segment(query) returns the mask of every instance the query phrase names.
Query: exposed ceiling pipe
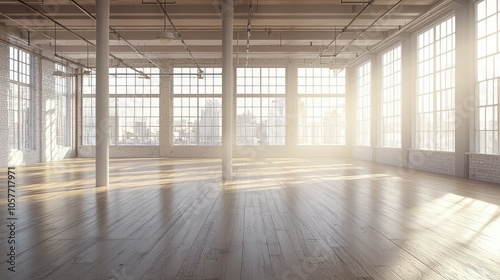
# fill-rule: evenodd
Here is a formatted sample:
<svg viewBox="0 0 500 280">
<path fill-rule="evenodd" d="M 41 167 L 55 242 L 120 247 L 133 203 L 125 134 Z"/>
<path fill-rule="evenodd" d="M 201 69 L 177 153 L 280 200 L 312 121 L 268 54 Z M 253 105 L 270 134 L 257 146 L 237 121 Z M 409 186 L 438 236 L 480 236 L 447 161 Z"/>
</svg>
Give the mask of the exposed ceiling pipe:
<svg viewBox="0 0 500 280">
<path fill-rule="evenodd" d="M 31 45 L 30 49 L 24 46 L 27 44 L 23 40 L 16 37 L 14 37 L 10 39 L 13 39 L 20 43 L 14 43 L 10 40 L 5 40 L 1 38 L 0 37 L 0 42 L 3 42 L 7 44 L 12 45 L 27 52 L 29 52 L 35 56 L 41 57 L 41 58 L 54 63 L 61 63 L 61 61 L 56 60 L 43 54 L 43 52 L 47 52 L 47 50 L 45 49 L 39 48 L 41 47 Z M 86 67 L 82 64 L 74 61 L 64 57 L 57 55 L 54 56 L 57 58 L 63 60 L 70 64 L 71 64 L 75 65 L 73 66 Z M 40 53 L 34 52 L 32 48 L 36 48 L 40 50 Z"/>
<path fill-rule="evenodd" d="M 435 6 L 428 11 L 424 14 L 414 19 L 401 28 L 396 32 L 391 35 L 371 48 L 371 49 L 364 52 L 352 61 L 348 63 L 345 67 L 349 67 L 353 65 L 359 61 L 364 58 L 365 55 L 374 51 L 378 51 L 384 47 L 402 33 L 410 29 L 415 25 L 417 25 L 425 19 L 431 15 L 439 11 L 449 4 L 455 1 L 453 0 L 444 0 L 444 1 Z"/>
<path fill-rule="evenodd" d="M 25 29 L 31 32 L 37 32 L 37 31 L 25 25 L 18 21 L 7 15 L 3 12 L 0 11 L 0 14 L 6 18 L 21 26 Z M 41 34 L 51 40 L 53 40 L 53 38 L 46 34 L 42 32 Z"/>
<path fill-rule="evenodd" d="M 196 76 L 196 77 L 200 74 L 196 73 L 151 73 L 153 74 L 149 74 L 149 76 Z M 109 75 L 115 76 L 136 76 L 136 74 L 134 73 L 114 73 Z M 221 73 L 205 73 L 204 76 L 220 76 L 223 74 Z"/>
<path fill-rule="evenodd" d="M 352 24 L 368 7 L 373 4 L 373 0 L 370 1 L 365 4 L 368 4 L 363 7 L 363 8 L 337 35 L 329 44 L 322 49 L 320 53 L 316 56 L 312 62 L 313 63 L 319 58 L 320 58 L 327 49 L 335 42 L 339 39 L 342 34 L 343 33 L 347 31 L 347 30 Z"/>
<path fill-rule="evenodd" d="M 37 1 L 26 1 L 30 4 L 35 4 L 40 5 L 44 4 L 44 0 L 39 0 Z M 8 0 L 3 0 L 0 4 L 14 4 L 18 2 L 15 0 L 10 1 Z"/>
<path fill-rule="evenodd" d="M 200 66 L 192 54 L 190 49 L 186 43 L 185 42 L 180 33 L 174 24 L 167 12 L 166 9 L 160 1 L 161 0 L 156 0 L 159 5 L 164 13 L 165 16 L 174 30 L 177 35 L 177 36 L 185 48 L 195 65 L 197 66 L 198 70 L 199 73 L 203 73 L 203 72 Z"/>
<path fill-rule="evenodd" d="M 157 4 L 156 1 L 147 2 L 143 0 L 142 0 L 142 4 L 149 5 L 155 5 Z M 166 2 L 164 3 L 170 5 L 172 4 L 176 4 L 176 1 L 174 0 L 170 2 Z"/>
<path fill-rule="evenodd" d="M 252 4 L 252 0 L 249 0 L 248 16 L 247 23 L 247 35 L 246 54 L 246 65 L 244 66 L 248 66 L 249 60 L 250 46 L 251 28 L 251 23 L 252 9 L 253 5 Z"/>
<path fill-rule="evenodd" d="M 90 41 L 80 35 L 69 28 L 60 23 L 32 6 L 26 2 L 22 0 L 17 0 L 17 1 L 43 17 L 48 20 L 51 21 L 82 40 L 95 47 L 96 47 L 96 45 Z M 133 70 L 142 76 L 147 76 L 144 72 L 137 69 L 129 65 L 123 61 L 123 59 L 117 57 L 111 53 L 109 53 L 109 56 L 131 69 Z"/>
<path fill-rule="evenodd" d="M 334 58 L 338 56 L 341 53 L 355 41 L 361 36 L 365 33 L 379 21 L 389 13 L 393 11 L 396 8 L 403 2 L 406 0 L 400 0 L 396 3 L 390 8 L 385 12 L 371 24 L 362 31 L 347 44 L 346 45 L 342 47 L 342 49 L 334 54 L 332 58 L 330 58 L 329 62 Z"/>
<path fill-rule="evenodd" d="M 341 0 L 341 3 L 344 4 L 365 4 L 370 1 L 351 1 Z"/>
<path fill-rule="evenodd" d="M 57 54 L 54 55 L 54 56 L 59 59 L 63 60 L 71 64 L 73 64 L 82 68 L 85 68 L 86 66 L 80 63 L 74 61 L 68 58 L 61 56 Z"/>
<path fill-rule="evenodd" d="M 331 59 L 327 62 L 326 63 L 322 63 L 321 58 L 322 57 L 332 57 L 333 61 L 334 59 L 333 65 L 330 65 L 330 68 L 333 69 L 335 68 L 332 68 L 336 66 L 336 55 L 335 55 L 337 48 L 337 41 L 335 41 L 334 46 L 334 54 L 332 55 L 324 55 L 320 56 L 320 64 L 326 64 L 330 64 L 331 60 Z M 335 34 L 335 38 L 337 35 L 337 29 L 336 25 L 334 29 Z"/>
<path fill-rule="evenodd" d="M 54 25 L 54 55 L 57 55 L 57 25 Z"/>
<path fill-rule="evenodd" d="M 125 38 L 117 31 L 113 28 L 109 27 L 111 34 L 114 38 L 118 40 L 122 40 L 138 54 L 145 59 L 158 68 L 163 72 L 167 72 L 139 50 Z M 82 6 L 74 0 L 70 0 L 74 5 L 89 17 L 95 21 L 96 21 L 96 17 Z"/>
<path fill-rule="evenodd" d="M 89 17 L 95 21 L 96 21 L 96 17 L 91 13 L 85 9 L 85 8 L 75 1 L 74 0 L 70 0 L 74 5 L 75 6 L 81 11 Z M 110 28 L 111 30 L 111 27 Z"/>
<path fill-rule="evenodd" d="M 237 66 L 241 65 L 240 64 L 240 59 L 239 55 L 240 51 L 240 44 L 239 40 L 240 40 L 239 28 L 237 26 L 236 30 L 237 36 Z"/>
<path fill-rule="evenodd" d="M 2 12 L 0 12 L 0 14 L 10 20 L 18 24 L 30 32 L 37 32 L 37 31 L 21 23 Z M 61 55 L 54 54 L 55 57 L 62 60 L 66 61 L 68 63 L 81 67 L 86 67 L 82 64 L 74 61 L 65 57 L 59 56 Z M 41 58 L 45 59 L 54 63 L 58 63 L 61 61 L 57 61 L 46 56 L 42 54 L 38 54 Z M 14 45 L 18 48 L 20 48 L 28 52 L 32 52 L 32 51 L 18 45 Z M 51 40 L 55 40 L 55 38 L 53 38 L 46 34 L 42 32 L 41 34 Z M 41 48 L 37 46 L 37 48 L 41 50 L 41 51 L 45 51 L 47 50 Z M 2 41 L 7 43 L 12 44 L 12 42 L 1 40 Z M 32 48 L 33 46 L 34 45 L 30 45 Z M 28 45 L 29 45 L 29 41 L 28 40 Z"/>
</svg>

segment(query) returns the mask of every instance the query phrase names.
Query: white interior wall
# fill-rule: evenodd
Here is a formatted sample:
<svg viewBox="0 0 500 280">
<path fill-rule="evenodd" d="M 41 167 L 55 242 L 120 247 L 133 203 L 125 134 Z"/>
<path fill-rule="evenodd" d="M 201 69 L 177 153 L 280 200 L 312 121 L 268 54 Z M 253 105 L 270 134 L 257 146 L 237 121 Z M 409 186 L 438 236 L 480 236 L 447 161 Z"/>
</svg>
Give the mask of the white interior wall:
<svg viewBox="0 0 500 280">
<path fill-rule="evenodd" d="M 39 51 L 29 46 L 23 46 L 24 49 L 31 50 L 32 60 L 32 88 L 34 103 L 34 107 L 36 112 L 33 125 L 35 128 L 35 135 L 36 139 L 35 144 L 36 148 L 32 150 L 9 150 L 8 145 L 7 115 L 8 109 L 9 75 L 9 44 L 4 41 L 11 40 L 6 32 L 0 32 L 0 65 L 0 87 L 2 90 L 0 93 L 0 123 L 2 127 L 0 130 L 0 148 L 5 152 L 0 155 L 0 166 L 14 166 L 44 162 L 55 161 L 76 156 L 74 143 L 69 147 L 57 146 L 55 115 L 54 109 L 55 89 L 53 74 L 54 70 L 54 62 L 37 55 Z M 13 45 L 20 45 L 20 42 L 14 42 Z"/>
<path fill-rule="evenodd" d="M 3 153 L 0 153 L 0 166 L 7 166 L 8 164 L 9 153 L 8 148 L 8 129 L 7 131 L 8 123 L 8 103 L 9 75 L 8 69 L 9 61 L 8 53 L 9 53 L 8 45 L 5 43 L 0 41 L 0 90 L 0 110 L 0 149 Z M 4 39 L 6 38 L 5 34 L 0 33 L 0 38 Z"/>
<path fill-rule="evenodd" d="M 96 148 L 81 146 L 81 119 L 77 117 L 77 136 L 74 140 L 75 144 L 71 148 L 57 146 L 53 121 L 54 116 L 51 108 L 54 97 L 54 83 L 52 73 L 54 69 L 54 63 L 33 54 L 34 59 L 33 72 L 35 83 L 34 87 L 37 112 L 35 124 L 37 128 L 37 149 L 32 151 L 9 151 L 7 145 L 7 129 L 0 129 L 0 149 L 7 151 L 0 155 L 0 165 L 9 166 L 59 160 L 68 157 L 94 157 Z M 365 147 L 353 146 L 349 142 L 344 146 L 298 146 L 295 141 L 288 141 L 288 145 L 282 147 L 258 146 L 242 147 L 238 146 L 234 147 L 235 157 L 353 157 L 397 166 L 408 165 L 412 168 L 453 175 L 455 153 L 412 150 L 375 147 Z M 110 156 L 116 157 L 220 157 L 222 153 L 221 147 L 184 147 L 172 146 L 171 136 L 172 132 L 171 127 L 172 117 L 170 108 L 172 104 L 171 81 L 169 77 L 163 76 L 161 80 L 160 105 L 160 122 L 161 128 L 160 145 L 155 147 L 133 147 L 127 146 L 111 147 Z M 470 178 L 498 183 L 500 183 L 500 155 L 489 155 L 469 153 L 469 162 Z M 0 94 L 0 123 L 3 127 L 7 128 L 8 67 L 0 67 L 0 87 L 4 89 Z M 285 60 L 253 60 L 251 66 L 278 66 L 292 68 L 312 66 L 299 61 Z M 161 62 L 162 67 L 169 71 L 174 67 L 190 65 L 188 60 L 170 60 Z M 8 65 L 8 44 L 0 41 L 0 65 Z M 296 122 L 292 121 L 287 122 L 287 138 L 296 138 Z M 77 106 L 74 110 L 74 118 L 81 115 L 81 90 L 77 87 Z M 288 92 L 296 86 L 296 77 L 287 75 Z M 212 59 L 201 62 L 205 65 L 218 65 L 219 61 Z M 355 95 L 351 92 L 346 92 L 347 103 L 351 102 Z M 2 32 L 0 38 L 7 40 L 6 34 Z M 352 135 L 348 135 L 346 139 L 352 139 Z M 409 45 L 404 40 L 402 45 Z M 406 39 L 413 40 L 410 36 Z M 352 133 L 352 129 L 346 129 Z M 348 112 L 347 116 L 353 115 Z"/>
<path fill-rule="evenodd" d="M 172 129 L 173 117 L 171 108 L 173 100 L 172 87 L 172 79 L 168 76 L 161 76 L 160 81 L 160 146 L 152 147 L 130 146 L 110 146 L 110 157 L 169 157 L 178 158 L 182 157 L 195 158 L 217 158 L 222 156 L 222 150 L 220 146 L 176 146 L 172 145 Z M 297 145 L 296 141 L 288 141 L 286 146 L 233 146 L 234 157 L 350 157 L 351 154 L 349 145 L 343 146 L 301 146 Z M 312 65 L 286 59 L 276 59 L 274 60 L 253 60 L 250 67 L 283 67 L 296 73 L 296 69 L 300 67 L 324 67 L 324 65 Z M 160 64 L 166 72 L 172 72 L 173 67 L 192 67 L 191 61 L 182 59 L 172 59 L 174 60 L 162 61 Z M 297 138 L 296 131 L 293 127 L 297 122 L 293 120 L 295 115 L 287 113 L 286 139 Z M 81 146 L 81 136 L 79 136 L 78 157 L 95 157 L 95 146 Z M 219 60 L 209 59 L 211 60 L 199 60 L 200 65 L 207 67 L 217 67 L 221 64 Z M 296 85 L 297 76 L 291 76 L 287 75 L 287 89 L 296 91 L 296 87 L 289 84 Z M 294 102 L 291 98 L 296 98 L 294 94 L 287 94 L 287 105 Z M 81 131 L 81 122 L 78 123 L 79 128 L 78 131 Z M 139 67 L 145 67 L 145 65 L 135 64 Z M 235 59 L 235 67 L 238 67 L 238 63 Z"/>
</svg>

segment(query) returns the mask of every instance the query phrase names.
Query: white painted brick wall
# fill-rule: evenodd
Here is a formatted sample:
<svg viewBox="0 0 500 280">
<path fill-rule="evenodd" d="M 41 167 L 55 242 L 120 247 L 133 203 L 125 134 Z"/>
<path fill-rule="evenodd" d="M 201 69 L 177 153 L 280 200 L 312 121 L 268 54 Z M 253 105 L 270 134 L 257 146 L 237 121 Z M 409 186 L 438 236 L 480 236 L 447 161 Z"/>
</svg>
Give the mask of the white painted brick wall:
<svg viewBox="0 0 500 280">
<path fill-rule="evenodd" d="M 9 44 L 0 41 L 0 87 L 1 91 L 0 96 L 0 120 L 2 129 L 0 131 L 0 147 L 3 151 L 0 160 L 0 166 L 17 166 L 23 164 L 29 164 L 39 162 L 40 156 L 38 148 L 39 148 L 39 142 L 36 142 L 36 149 L 23 151 L 15 150 L 8 150 L 8 102 L 9 80 Z M 34 95 L 34 109 L 38 110 L 39 102 L 36 95 Z M 37 81 L 36 76 L 38 72 L 36 68 L 36 63 L 35 63 L 32 74 L 34 78 L 32 80 Z M 37 118 L 35 118 L 34 123 L 35 127 L 37 128 L 35 134 L 38 135 L 39 131 Z M 5 33 L 0 33 L 0 37 L 5 40 L 9 39 Z M 36 92 L 36 88 L 33 88 L 34 92 Z"/>
<path fill-rule="evenodd" d="M 55 118 L 55 90 L 53 74 L 54 70 L 54 63 L 33 54 L 33 80 L 34 84 L 32 88 L 36 114 L 34 122 L 36 129 L 36 149 L 24 151 L 16 150 L 12 151 L 8 150 L 8 135 L 7 124 L 8 118 L 7 113 L 9 80 L 8 82 L 9 62 L 9 45 L 0 41 L 0 83 L 0 127 L 0 149 L 5 152 L 0 153 L 0 166 L 14 166 L 49 161 L 55 161 L 74 156 L 74 148 L 62 147 L 57 146 L 57 138 Z M 5 38 L 5 34 L 0 33 L 0 37 Z"/>
<path fill-rule="evenodd" d="M 35 86 L 38 114 L 35 122 L 40 125 L 37 130 L 37 151 L 9 153 L 7 145 L 8 63 L 8 45 L 0 41 L 0 89 L 0 126 L 0 147 L 4 152 L 0 153 L 0 165 L 8 166 L 8 154 L 18 158 L 21 163 L 29 163 L 43 161 L 58 160 L 74 152 L 73 150 L 61 152 L 58 148 L 54 149 L 55 137 L 55 128 L 51 123 L 53 119 L 49 107 L 51 101 L 54 97 L 54 87 L 52 74 L 54 70 L 54 63 L 43 60 L 42 66 L 38 68 L 39 59 L 36 59 L 34 75 L 42 74 L 36 80 L 39 84 Z M 454 175 L 454 153 L 429 151 L 409 150 L 410 167 L 417 169 L 447 174 Z M 470 178 L 475 179 L 500 183 L 500 156 L 476 154 L 470 154 Z M 298 147 L 294 148 L 284 147 L 273 152 L 266 149 L 257 153 L 259 157 L 274 156 L 307 156 L 344 157 L 349 156 L 347 147 Z M 162 147 L 168 152 L 162 156 L 177 157 L 185 156 L 200 157 L 220 157 L 221 147 L 191 147 L 187 148 L 179 147 Z M 110 147 L 110 153 L 111 157 L 156 157 L 160 155 L 160 147 Z M 401 154 L 399 149 L 376 148 L 376 158 L 377 162 L 395 165 L 401 165 Z M 352 157 L 373 161 L 373 151 L 371 147 L 364 147 L 356 146 L 352 148 Z M 93 157 L 95 153 L 95 147 L 81 147 L 80 156 L 85 157 Z M 235 156 L 244 156 L 242 152 L 236 149 Z M 162 117 L 169 116 L 162 107 Z M 161 105 L 169 105 L 168 98 Z M 169 143 L 168 139 L 162 139 L 162 141 Z M 165 132 L 164 137 L 171 134 Z M 36 92 L 41 89 L 42 93 Z"/>
<path fill-rule="evenodd" d="M 109 150 L 109 154 L 110 158 L 127 158 L 125 157 L 133 158 L 137 158 L 141 157 L 148 158 L 158 158 L 160 153 L 160 147 L 156 146 L 157 147 L 126 146 L 110 146 Z M 96 150 L 94 146 L 83 146 L 79 148 L 78 157 L 87 158 L 91 158 L 95 157 Z"/>
<path fill-rule="evenodd" d="M 55 63 L 47 60 L 42 60 L 41 63 L 42 74 L 41 79 L 41 113 L 40 120 L 42 129 L 40 133 L 41 139 L 41 161 L 44 162 L 57 161 L 70 157 L 74 157 L 74 152 L 72 148 L 58 145 L 57 132 L 58 127 L 57 126 L 57 96 L 55 92 L 55 81 L 53 75 L 55 68 Z M 73 120 L 70 124 L 74 124 Z"/>
<path fill-rule="evenodd" d="M 438 173 L 450 175 L 455 175 L 455 153 L 451 152 L 432 151 L 420 150 L 409 150 L 409 167 L 411 168 Z"/>
<path fill-rule="evenodd" d="M 0 42 L 0 129 L 0 148 L 2 152 L 0 154 L 0 164 L 3 168 L 8 165 L 8 123 L 7 125 L 8 119 L 7 111 L 8 107 L 8 93 L 9 87 L 8 78 L 8 67 L 9 63 L 8 58 L 8 46 L 2 42 Z"/>
<path fill-rule="evenodd" d="M 353 146 L 352 149 L 352 155 L 354 158 L 370 161 L 374 160 L 373 159 L 373 151 L 372 147 L 360 146 Z"/>
<path fill-rule="evenodd" d="M 280 147 L 262 146 L 243 146 L 245 147 L 238 146 L 233 148 L 233 156 L 236 158 L 281 158 L 292 157 L 326 158 L 330 157 L 341 158 L 346 158 L 350 156 L 348 150 L 344 147 L 310 147 L 306 146 L 295 149 L 289 148 L 284 146 Z M 160 155 L 161 147 L 121 146 L 110 146 L 110 158 L 133 157 L 149 157 L 154 158 L 158 157 L 179 158 L 220 158 L 222 155 L 222 149 L 220 146 L 212 147 L 198 147 L 194 146 L 190 147 L 180 146 L 171 147 L 167 156 Z M 79 148 L 78 157 L 87 158 L 95 157 L 95 146 L 83 146 Z"/>
<path fill-rule="evenodd" d="M 402 149 L 398 148 L 397 148 L 376 147 L 376 162 L 377 162 L 390 165 L 399 166 L 403 166 L 402 153 Z"/>
<path fill-rule="evenodd" d="M 54 79 L 52 74 L 48 75 L 49 73 L 53 73 L 55 66 L 53 62 L 42 60 L 41 65 L 42 76 L 41 77 L 41 111 L 40 109 L 41 114 L 40 118 L 42 130 L 40 134 L 41 138 L 41 161 L 44 162 L 51 161 L 52 155 L 57 147 L 56 137 L 57 131 L 56 125 L 57 119 L 55 88 Z"/>
<path fill-rule="evenodd" d="M 500 155 L 473 154 L 469 154 L 469 178 L 479 180 L 497 183 L 500 183 Z"/>
</svg>

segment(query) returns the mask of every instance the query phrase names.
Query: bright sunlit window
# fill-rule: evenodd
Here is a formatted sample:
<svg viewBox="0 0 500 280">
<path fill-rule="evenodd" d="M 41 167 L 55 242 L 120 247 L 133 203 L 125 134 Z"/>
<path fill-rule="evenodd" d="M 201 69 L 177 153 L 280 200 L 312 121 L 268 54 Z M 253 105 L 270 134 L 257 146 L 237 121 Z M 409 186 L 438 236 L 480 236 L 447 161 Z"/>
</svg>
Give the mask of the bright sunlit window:
<svg viewBox="0 0 500 280">
<path fill-rule="evenodd" d="M 286 81 L 286 68 L 238 68 L 236 86 L 237 90 L 236 111 L 236 141 L 237 145 L 285 145 L 285 122 L 286 118 L 285 105 Z"/>
<path fill-rule="evenodd" d="M 55 108 L 57 139 L 56 138 L 57 145 L 67 147 L 71 145 L 72 137 L 72 125 L 71 121 L 72 107 L 72 78 L 68 77 L 60 76 L 54 76 L 55 90 L 56 97 Z M 55 70 L 64 73 L 68 73 L 68 67 L 60 64 L 55 64 Z"/>
<path fill-rule="evenodd" d="M 16 150 L 35 149 L 35 132 L 34 117 L 35 113 L 34 106 L 34 101 L 32 96 L 31 55 L 23 50 L 13 47 L 9 47 L 9 76 L 8 111 L 8 148 Z"/>
<path fill-rule="evenodd" d="M 110 94 L 109 105 L 109 125 L 110 145 L 149 146 L 159 146 L 159 69 L 155 68 L 137 68 L 150 76 L 150 79 L 146 79 L 140 76 L 132 69 L 122 68 L 110 68 L 109 72 L 110 74 L 109 87 Z M 95 86 L 96 78 L 94 74 L 83 78 L 82 130 L 82 145 L 95 145 L 96 137 L 95 114 Z"/>
<path fill-rule="evenodd" d="M 345 145 L 345 70 L 335 70 L 327 68 L 298 68 L 298 92 L 299 98 L 298 109 L 299 113 L 298 118 L 298 126 L 299 132 L 298 145 Z"/>
<path fill-rule="evenodd" d="M 500 86 L 500 3 L 496 0 L 486 0 L 477 3 L 477 95 L 478 105 L 476 109 L 476 151 L 481 153 L 494 154 L 500 154 L 500 129 L 499 125 L 500 113 L 500 100 L 499 96 Z"/>
<path fill-rule="evenodd" d="M 202 68 L 205 74 L 203 79 L 198 78 L 198 68 L 174 68 L 173 85 L 173 115 L 174 119 L 173 126 L 173 145 L 182 146 L 216 146 L 221 145 L 222 129 L 222 83 L 221 68 Z"/>
<path fill-rule="evenodd" d="M 433 27 L 420 34 L 417 39 L 417 85 L 416 108 L 416 148 L 423 149 L 445 151 L 454 151 L 455 143 L 455 31 L 455 18 L 453 17 Z"/>
<path fill-rule="evenodd" d="M 90 146 L 95 145 L 96 141 L 96 131 L 95 127 L 96 113 L 96 102 L 95 95 L 92 97 L 88 95 L 82 98 L 82 143 L 80 143 L 84 146 Z M 95 93 L 95 79 L 92 80 L 90 77 L 83 77 L 83 92 L 87 91 L 90 87 L 94 87 L 92 91 Z"/>
<path fill-rule="evenodd" d="M 367 62 L 358 68 L 357 82 L 356 103 L 356 144 L 363 146 L 371 146 L 371 62 Z"/>
<path fill-rule="evenodd" d="M 381 55 L 382 57 L 382 81 L 381 114 L 382 120 L 380 128 L 381 128 L 381 141 L 380 145 L 384 147 L 401 148 L 402 135 L 401 134 L 401 111 L 402 105 L 401 100 L 402 96 L 401 79 L 402 81 L 401 62 L 401 45 Z"/>
</svg>

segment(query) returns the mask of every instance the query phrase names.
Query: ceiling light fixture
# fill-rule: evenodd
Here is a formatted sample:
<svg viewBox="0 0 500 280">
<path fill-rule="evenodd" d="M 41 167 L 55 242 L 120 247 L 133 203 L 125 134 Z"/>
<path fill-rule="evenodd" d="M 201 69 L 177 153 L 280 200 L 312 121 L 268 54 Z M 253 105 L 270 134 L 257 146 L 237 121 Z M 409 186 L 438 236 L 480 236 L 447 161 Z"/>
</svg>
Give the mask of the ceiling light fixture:
<svg viewBox="0 0 500 280">
<path fill-rule="evenodd" d="M 140 74 L 138 78 L 143 79 L 149 80 L 150 78 L 148 75 L 142 74 L 141 75 Z"/>
<path fill-rule="evenodd" d="M 68 75 L 62 71 L 58 70 L 56 70 L 53 72 L 53 76 L 60 77 L 65 77 Z"/>
<path fill-rule="evenodd" d="M 203 71 L 200 69 L 198 69 L 197 74 L 197 78 L 200 79 L 204 79 L 205 76 Z"/>
<path fill-rule="evenodd" d="M 163 30 L 158 33 L 156 38 L 163 44 L 167 44 L 171 42 L 170 41 L 175 39 L 175 37 L 173 33 L 169 31 L 168 32 L 166 26 L 166 22 L 167 20 L 166 15 L 164 15 L 163 18 L 164 19 L 163 26 L 164 27 Z M 165 7 L 166 5 L 166 0 L 164 3 Z"/>
<path fill-rule="evenodd" d="M 82 71 L 82 76 L 89 76 L 93 73 L 88 69 L 89 67 L 89 45 L 87 42 L 86 47 L 86 67 L 88 68 Z"/>
<path fill-rule="evenodd" d="M 64 78 L 71 77 L 76 77 L 77 75 L 78 74 L 73 74 L 67 73 L 63 71 L 57 70 L 56 69 L 53 73 L 53 76 L 56 77 Z"/>
<path fill-rule="evenodd" d="M 55 25 L 54 32 L 54 57 L 57 57 L 57 25 Z M 53 73 L 53 76 L 58 77 L 64 77 L 66 76 L 65 73 L 59 70 L 55 70 Z"/>
<path fill-rule="evenodd" d="M 161 43 L 166 44 L 170 43 L 170 41 L 175 39 L 175 37 L 173 33 L 169 31 L 163 30 L 165 31 L 160 31 L 157 35 L 157 37 L 156 37 Z"/>
<path fill-rule="evenodd" d="M 331 69 L 333 75 L 336 76 L 341 72 L 342 72 L 342 69 L 336 68 L 330 68 L 330 71 Z"/>
<path fill-rule="evenodd" d="M 342 70 L 343 69 L 338 69 L 336 63 L 336 58 L 338 54 L 337 51 L 337 40 L 335 40 L 334 45 L 333 63 L 333 65 L 329 67 L 334 77 L 336 77 Z M 335 36 L 333 37 L 337 38 L 337 28 L 335 25 Z"/>
</svg>

